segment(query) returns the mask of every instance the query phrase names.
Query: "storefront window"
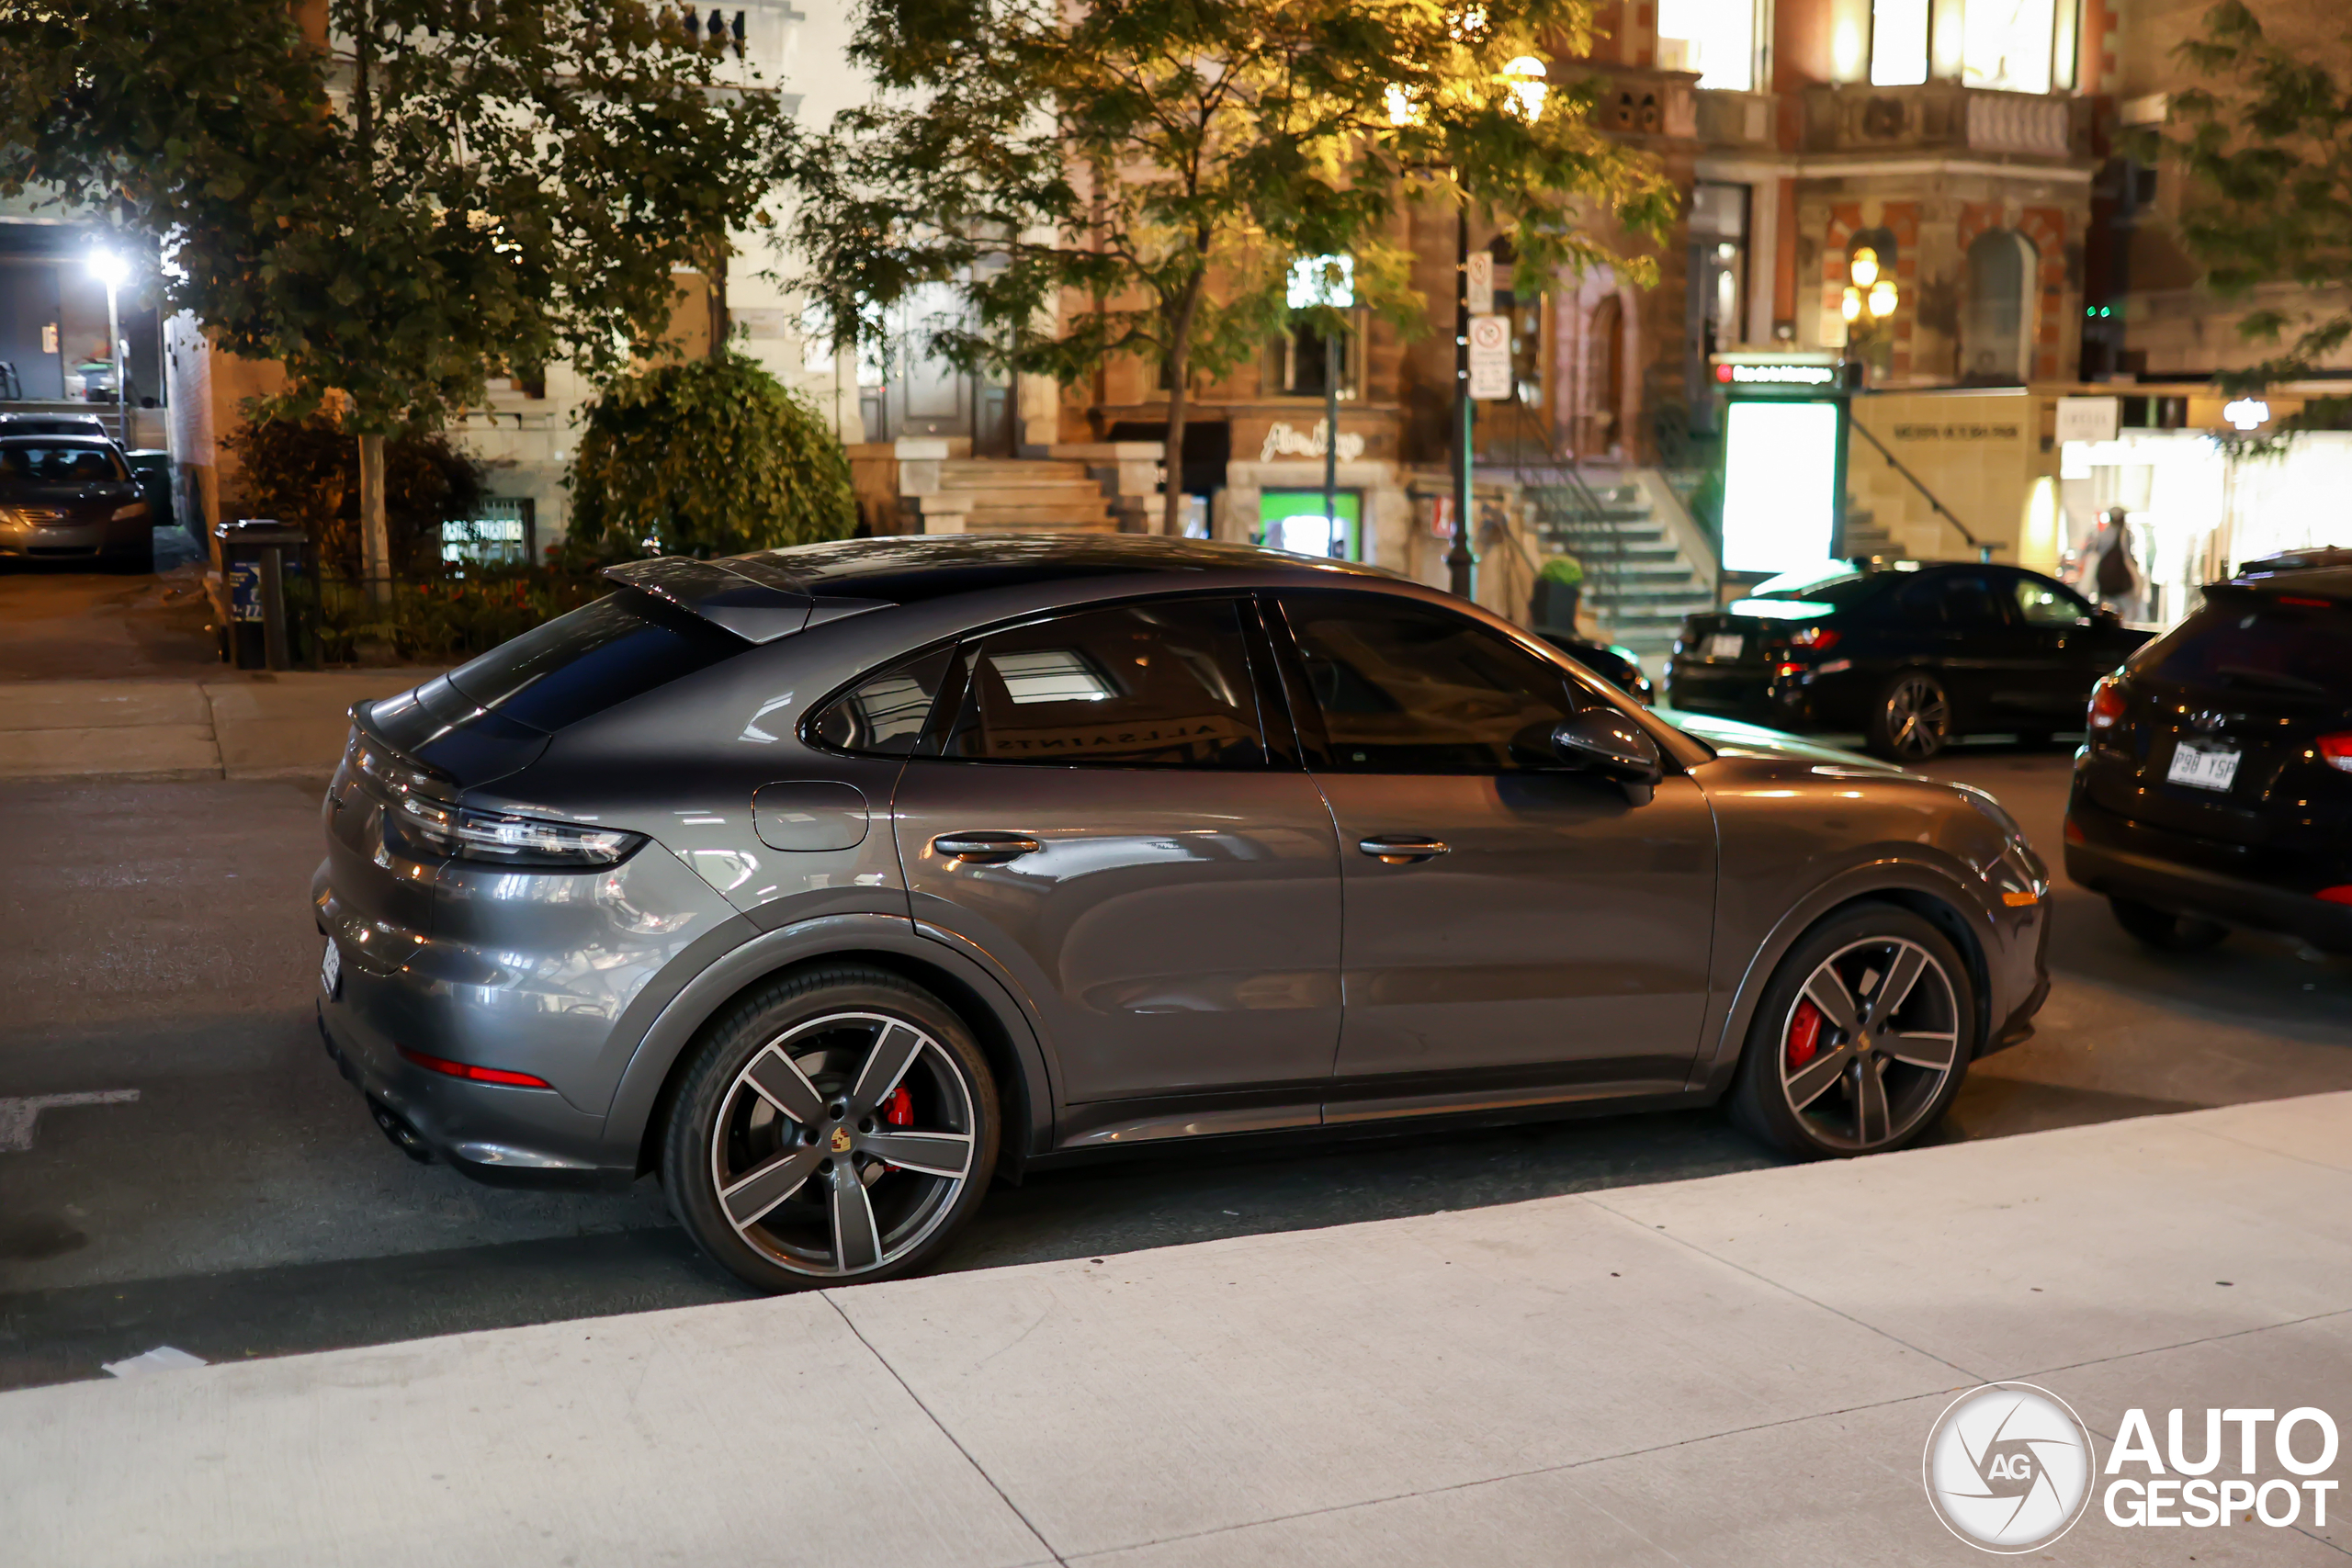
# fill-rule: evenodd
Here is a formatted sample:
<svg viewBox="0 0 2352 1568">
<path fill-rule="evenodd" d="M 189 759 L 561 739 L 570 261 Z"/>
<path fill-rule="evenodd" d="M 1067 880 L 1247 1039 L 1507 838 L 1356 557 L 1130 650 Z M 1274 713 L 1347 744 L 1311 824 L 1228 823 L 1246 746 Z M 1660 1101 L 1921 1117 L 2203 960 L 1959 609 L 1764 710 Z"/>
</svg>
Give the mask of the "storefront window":
<svg viewBox="0 0 2352 1568">
<path fill-rule="evenodd" d="M 1871 76 L 1872 85 L 1890 86 L 1923 85 L 1928 79 L 1929 0 L 1873 0 Z"/>
<path fill-rule="evenodd" d="M 1752 91 L 1756 30 L 1756 0 L 1659 0 L 1657 28 L 1660 39 L 1683 39 L 1691 47 L 1686 67 L 1700 72 L 1699 88 Z"/>
</svg>

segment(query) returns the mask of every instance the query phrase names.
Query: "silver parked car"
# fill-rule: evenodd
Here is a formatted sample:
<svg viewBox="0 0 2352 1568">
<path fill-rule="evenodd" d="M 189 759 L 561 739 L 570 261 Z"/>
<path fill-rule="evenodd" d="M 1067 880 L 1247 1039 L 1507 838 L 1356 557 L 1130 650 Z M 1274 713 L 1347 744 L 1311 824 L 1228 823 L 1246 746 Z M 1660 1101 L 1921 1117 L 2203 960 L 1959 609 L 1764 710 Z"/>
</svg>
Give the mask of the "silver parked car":
<svg viewBox="0 0 2352 1568">
<path fill-rule="evenodd" d="M 1344 563 L 1170 538 L 886 538 L 615 569 L 620 590 L 403 695 L 361 706 L 322 813 L 329 849 L 313 893 L 325 944 L 320 1020 L 327 1048 L 401 1146 L 486 1180 L 624 1185 L 656 1171 L 679 1218 L 715 1259 L 760 1287 L 880 1278 L 920 1266 L 973 1211 L 993 1175 L 1171 1141 L 1729 1101 L 1753 1130 L 1796 1156 L 1889 1150 L 1919 1137 L 1950 1104 L 1971 1058 L 2022 1036 L 2044 995 L 2045 869 L 1991 797 L 1734 723 L 1676 728 L 1544 643 L 1453 597 Z"/>
</svg>

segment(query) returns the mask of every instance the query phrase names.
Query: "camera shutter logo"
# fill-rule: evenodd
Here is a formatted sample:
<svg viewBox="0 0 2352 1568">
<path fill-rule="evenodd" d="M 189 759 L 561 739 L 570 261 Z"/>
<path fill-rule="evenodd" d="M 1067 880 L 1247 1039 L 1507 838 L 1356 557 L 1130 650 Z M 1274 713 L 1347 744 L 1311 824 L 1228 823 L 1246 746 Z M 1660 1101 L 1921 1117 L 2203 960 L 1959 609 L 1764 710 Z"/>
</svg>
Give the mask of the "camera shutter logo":
<svg viewBox="0 0 2352 1568">
<path fill-rule="evenodd" d="M 1991 1383 L 1965 1393 L 1946 1408 L 1930 1431 L 1923 1459 L 1923 1477 L 1930 1503 L 1941 1522 L 1962 1540 L 1987 1551 L 2011 1555 L 2037 1551 L 2057 1540 L 2079 1519 L 2090 1500 L 2096 1463 L 2088 1432 L 2068 1405 L 2050 1392 L 2024 1382 Z"/>
</svg>

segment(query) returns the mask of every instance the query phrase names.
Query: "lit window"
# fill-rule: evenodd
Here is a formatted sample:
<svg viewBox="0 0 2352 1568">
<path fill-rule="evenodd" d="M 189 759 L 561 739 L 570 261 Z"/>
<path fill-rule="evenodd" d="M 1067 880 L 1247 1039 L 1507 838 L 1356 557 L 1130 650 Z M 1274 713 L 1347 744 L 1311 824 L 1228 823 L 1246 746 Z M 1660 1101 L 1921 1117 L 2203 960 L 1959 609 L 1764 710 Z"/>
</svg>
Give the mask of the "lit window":
<svg viewBox="0 0 2352 1568">
<path fill-rule="evenodd" d="M 481 564 L 529 564 L 528 501 L 491 499 L 481 502 L 481 515 L 473 519 L 445 521 L 440 526 L 443 560 Z"/>
<path fill-rule="evenodd" d="M 2055 17 L 2053 0 L 1975 0 L 1964 10 L 1962 82 L 1967 86 L 2038 94 L 2051 91 Z"/>
<path fill-rule="evenodd" d="M 1871 76 L 1872 85 L 1887 86 L 1921 85 L 1928 80 L 1928 0 L 1873 0 Z M 1983 0 L 1985 5 L 2007 4 L 2009 0 Z"/>
<path fill-rule="evenodd" d="M 1660 39 L 1684 39 L 1691 47 L 1686 68 L 1700 72 L 1699 88 L 1746 91 L 1752 90 L 1756 10 L 1754 0 L 1659 0 L 1657 30 Z"/>
</svg>

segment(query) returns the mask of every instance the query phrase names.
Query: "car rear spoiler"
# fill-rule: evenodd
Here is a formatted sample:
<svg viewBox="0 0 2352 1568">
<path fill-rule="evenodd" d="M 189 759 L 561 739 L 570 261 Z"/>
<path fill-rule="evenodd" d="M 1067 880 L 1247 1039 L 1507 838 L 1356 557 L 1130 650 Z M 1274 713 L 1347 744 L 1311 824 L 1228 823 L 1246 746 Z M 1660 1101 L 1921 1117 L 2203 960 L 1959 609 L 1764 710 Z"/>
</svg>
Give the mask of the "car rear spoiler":
<svg viewBox="0 0 2352 1568">
<path fill-rule="evenodd" d="M 754 644 L 762 644 L 842 616 L 884 606 L 884 602 L 816 597 L 798 581 L 769 560 L 738 558 L 714 561 L 678 556 L 666 556 L 605 568 L 601 576 L 649 593 Z"/>
</svg>

